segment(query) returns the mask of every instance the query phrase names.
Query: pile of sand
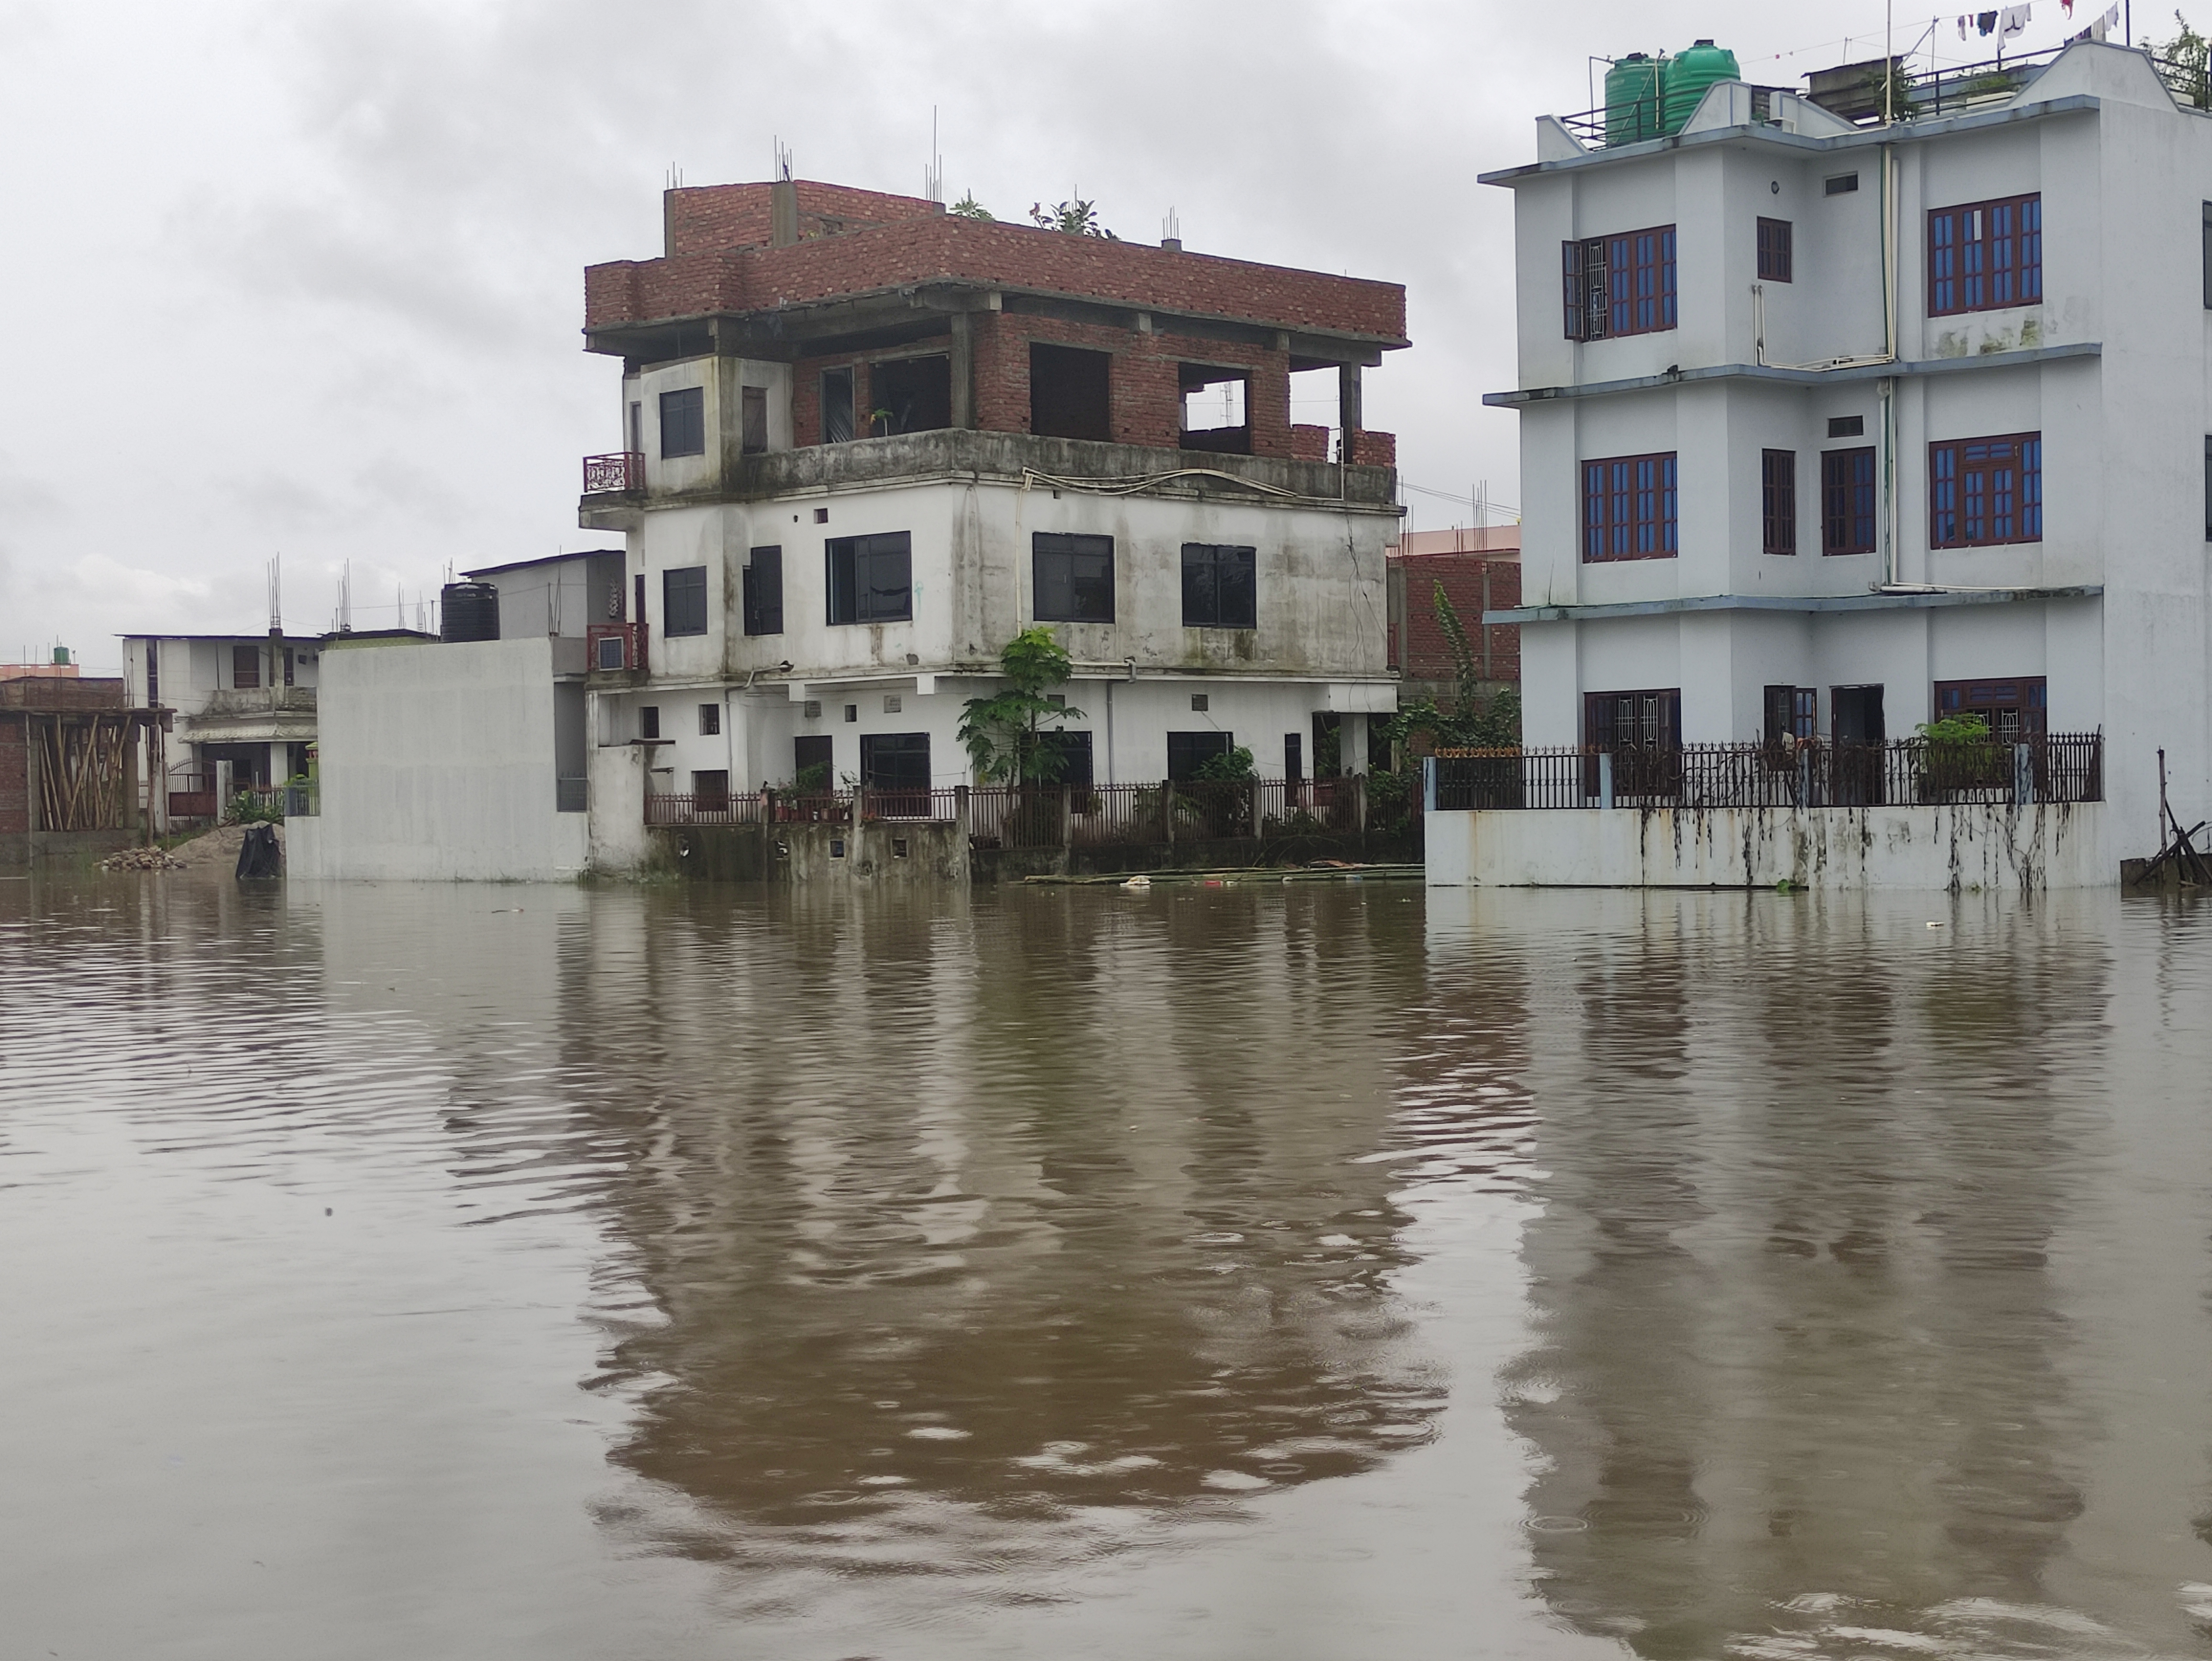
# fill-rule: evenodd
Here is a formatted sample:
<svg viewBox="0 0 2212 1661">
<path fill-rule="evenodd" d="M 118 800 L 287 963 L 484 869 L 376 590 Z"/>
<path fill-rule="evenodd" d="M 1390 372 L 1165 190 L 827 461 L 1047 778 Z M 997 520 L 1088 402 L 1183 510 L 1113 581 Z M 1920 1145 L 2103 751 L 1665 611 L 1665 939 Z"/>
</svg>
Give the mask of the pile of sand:
<svg viewBox="0 0 2212 1661">
<path fill-rule="evenodd" d="M 166 868 L 200 869 L 218 867 L 226 872 L 234 870 L 248 826 L 229 825 L 212 830 L 170 850 L 174 864 Z M 283 838 L 284 827 L 281 824 L 273 826 L 281 846 Z"/>
</svg>

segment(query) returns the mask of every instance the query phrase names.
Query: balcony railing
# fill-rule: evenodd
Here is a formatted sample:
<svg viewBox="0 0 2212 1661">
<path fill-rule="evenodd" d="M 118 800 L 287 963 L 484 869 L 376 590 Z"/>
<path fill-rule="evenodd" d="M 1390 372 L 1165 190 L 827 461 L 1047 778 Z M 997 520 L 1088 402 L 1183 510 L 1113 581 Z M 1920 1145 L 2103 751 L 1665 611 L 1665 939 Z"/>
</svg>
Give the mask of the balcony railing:
<svg viewBox="0 0 2212 1661">
<path fill-rule="evenodd" d="M 1478 750 L 1440 752 L 1433 760 L 1433 806 L 1438 812 L 1601 807 L 1733 808 L 1850 807 L 1956 805 L 2012 806 L 2102 801 L 2102 734 L 2088 733 L 1962 743 L 1916 739 L 1881 745 L 1802 743 L 1642 747 Z"/>
<path fill-rule="evenodd" d="M 641 452 L 626 451 L 583 458 L 582 463 L 584 478 L 583 490 L 586 495 L 639 492 L 645 489 L 645 457 Z"/>
<path fill-rule="evenodd" d="M 586 666 L 591 672 L 641 673 L 647 670 L 648 625 L 641 622 L 587 624 L 586 631 Z"/>
</svg>

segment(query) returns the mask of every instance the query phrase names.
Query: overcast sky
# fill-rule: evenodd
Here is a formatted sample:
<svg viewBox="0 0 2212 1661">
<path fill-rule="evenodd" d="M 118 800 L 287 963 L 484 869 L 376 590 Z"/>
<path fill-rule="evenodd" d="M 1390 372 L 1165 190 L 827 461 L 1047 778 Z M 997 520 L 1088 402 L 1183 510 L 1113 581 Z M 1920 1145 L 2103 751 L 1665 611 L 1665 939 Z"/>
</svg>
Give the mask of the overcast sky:
<svg viewBox="0 0 2212 1661">
<path fill-rule="evenodd" d="M 574 527 L 580 456 L 619 447 L 618 363 L 580 351 L 582 266 L 659 252 L 659 192 L 673 167 L 690 186 L 763 178 L 780 137 L 803 177 L 920 194 L 936 107 L 947 195 L 970 191 L 1003 217 L 1080 191 L 1123 237 L 1155 241 L 1171 207 L 1192 249 L 1405 283 L 1413 346 L 1369 375 L 1368 423 L 1396 431 L 1415 526 L 1462 524 L 1478 479 L 1500 504 L 1518 502 L 1515 418 L 1479 401 L 1512 380 L 1510 198 L 1475 175 L 1533 159 L 1533 116 L 1589 106 L 1587 53 L 1681 49 L 1704 34 L 1738 51 L 1747 78 L 1775 84 L 1881 48 L 1880 0 L 1819 6 L 1774 0 L 1552 0 L 1518 5 L 1112 0 L 1108 3 L 757 4 L 743 0 L 252 3 L 250 0 L 0 0 L 0 155 L 6 181 L 0 420 L 0 660 L 67 643 L 94 667 L 118 663 L 116 633 L 265 628 L 267 562 L 281 554 L 287 627 L 328 627 L 342 563 L 350 561 L 356 627 L 388 626 L 455 569 L 605 544 Z M 2039 0 L 2024 48 L 2055 44 L 2065 22 L 2057 0 Z M 1944 25 L 1946 60 L 1974 57 Z M 1898 24 L 1900 50 L 1928 26 Z"/>
</svg>

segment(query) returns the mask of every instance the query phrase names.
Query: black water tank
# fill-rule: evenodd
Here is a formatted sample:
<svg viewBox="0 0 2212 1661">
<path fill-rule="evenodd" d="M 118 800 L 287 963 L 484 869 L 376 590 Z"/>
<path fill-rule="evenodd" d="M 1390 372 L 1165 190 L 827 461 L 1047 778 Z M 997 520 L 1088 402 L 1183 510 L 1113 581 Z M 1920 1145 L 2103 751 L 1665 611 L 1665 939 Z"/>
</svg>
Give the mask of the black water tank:
<svg viewBox="0 0 2212 1661">
<path fill-rule="evenodd" d="M 499 592 L 495 584 L 478 581 L 458 581 L 444 585 L 441 598 L 441 637 L 447 642 L 494 641 L 500 639 Z"/>
</svg>

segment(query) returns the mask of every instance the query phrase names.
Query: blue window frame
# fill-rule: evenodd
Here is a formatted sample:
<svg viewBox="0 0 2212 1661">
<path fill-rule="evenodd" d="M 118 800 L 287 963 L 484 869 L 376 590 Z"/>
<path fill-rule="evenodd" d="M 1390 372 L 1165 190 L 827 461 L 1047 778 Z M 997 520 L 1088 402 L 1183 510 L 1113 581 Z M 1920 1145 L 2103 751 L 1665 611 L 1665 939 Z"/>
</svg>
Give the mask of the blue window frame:
<svg viewBox="0 0 2212 1661">
<path fill-rule="evenodd" d="M 1584 508 L 1583 562 L 1674 557 L 1679 552 L 1677 457 L 1674 452 L 1596 459 L 1583 463 Z"/>
<path fill-rule="evenodd" d="M 1935 547 L 1983 546 L 2041 540 L 2043 526 L 2040 435 L 2033 433 L 1937 442 L 1929 447 L 1929 542 Z"/>
<path fill-rule="evenodd" d="M 1928 216 L 1928 310 L 1932 317 L 2040 303 L 2043 295 L 2040 194 L 2029 194 L 1931 210 Z"/>
</svg>

